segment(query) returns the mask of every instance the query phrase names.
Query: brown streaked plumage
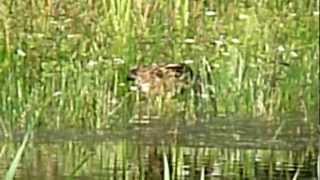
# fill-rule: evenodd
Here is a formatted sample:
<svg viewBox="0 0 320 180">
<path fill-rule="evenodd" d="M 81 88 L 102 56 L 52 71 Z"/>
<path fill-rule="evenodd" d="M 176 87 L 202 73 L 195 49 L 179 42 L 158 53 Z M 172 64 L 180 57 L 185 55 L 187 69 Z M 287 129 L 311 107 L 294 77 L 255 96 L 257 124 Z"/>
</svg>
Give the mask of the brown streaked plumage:
<svg viewBox="0 0 320 180">
<path fill-rule="evenodd" d="M 128 79 L 134 81 L 136 87 L 143 93 L 148 96 L 152 96 L 163 95 L 171 97 L 179 93 L 186 88 L 190 87 L 193 76 L 192 69 L 188 65 L 180 63 L 181 64 L 166 64 L 160 65 L 154 64 L 150 66 L 139 66 L 130 70 L 129 73 Z"/>
</svg>

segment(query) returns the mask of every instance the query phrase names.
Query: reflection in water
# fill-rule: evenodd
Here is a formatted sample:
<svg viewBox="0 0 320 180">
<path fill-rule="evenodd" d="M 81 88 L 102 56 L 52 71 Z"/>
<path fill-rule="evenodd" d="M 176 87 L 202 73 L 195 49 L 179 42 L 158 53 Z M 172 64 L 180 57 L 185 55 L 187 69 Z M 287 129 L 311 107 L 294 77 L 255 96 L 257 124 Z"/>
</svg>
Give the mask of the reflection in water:
<svg viewBox="0 0 320 180">
<path fill-rule="evenodd" d="M 35 159 L 30 162 L 31 164 L 27 167 L 26 168 L 25 175 L 21 174 L 21 176 L 32 177 L 37 177 L 37 179 L 45 179 L 49 180 L 54 179 L 59 176 L 58 165 L 58 161 L 56 153 L 50 152 L 50 149 L 42 148 L 41 147 L 37 149 L 33 149 L 35 150 L 34 154 L 34 158 Z"/>
<path fill-rule="evenodd" d="M 164 176 L 164 162 L 163 155 L 162 157 L 160 153 L 159 155 L 158 148 L 155 146 L 151 146 L 150 148 L 149 146 L 148 150 L 147 172 L 146 170 L 145 175 L 146 179 L 149 179 L 160 180 L 164 179 L 163 174 Z"/>
<path fill-rule="evenodd" d="M 219 119 L 215 122 L 209 122 L 215 126 L 203 123 L 192 126 L 175 125 L 167 127 L 156 125 L 135 125 L 130 131 L 112 132 L 108 130 L 97 132 L 79 132 L 66 130 L 62 132 L 36 132 L 33 140 L 28 146 L 21 163 L 16 179 L 64 179 L 68 178 L 85 179 L 163 179 L 166 174 L 172 179 L 291 179 L 295 177 L 299 179 L 317 179 L 317 161 L 319 150 L 317 146 L 317 138 L 309 129 L 309 125 L 293 123 L 282 124 L 282 132 L 277 132 L 280 126 L 261 123 L 254 121 L 247 121 L 247 123 L 237 123 L 236 121 Z M 1 153 L 0 172 L 1 176 L 6 172 L 8 165 L 12 160 L 12 155 L 17 151 L 17 142 L 1 142 Z M 178 129 L 174 134 L 171 129 Z"/>
</svg>

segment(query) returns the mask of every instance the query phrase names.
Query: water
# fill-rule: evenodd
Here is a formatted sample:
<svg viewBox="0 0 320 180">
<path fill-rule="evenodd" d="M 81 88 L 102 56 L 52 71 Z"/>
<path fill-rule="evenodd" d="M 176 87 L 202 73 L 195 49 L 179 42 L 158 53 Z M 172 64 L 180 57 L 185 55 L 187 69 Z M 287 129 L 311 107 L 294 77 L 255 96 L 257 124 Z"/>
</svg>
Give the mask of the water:
<svg viewBox="0 0 320 180">
<path fill-rule="evenodd" d="M 271 122 L 261 119 L 215 118 L 196 124 L 163 123 L 159 121 L 146 124 L 132 124 L 129 128 L 113 130 L 109 129 L 102 129 L 98 131 L 89 131 L 68 129 L 59 131 L 39 130 L 33 134 L 17 171 L 16 179 L 115 179 L 165 179 L 169 177 L 173 179 L 297 179 L 317 179 L 317 168 L 319 148 L 318 136 L 316 132 L 316 127 L 296 116 L 287 116 Z M 21 142 L 24 133 L 16 133 L 11 141 L 3 138 L 0 142 L 1 148 L 0 176 L 4 176 Z"/>
</svg>

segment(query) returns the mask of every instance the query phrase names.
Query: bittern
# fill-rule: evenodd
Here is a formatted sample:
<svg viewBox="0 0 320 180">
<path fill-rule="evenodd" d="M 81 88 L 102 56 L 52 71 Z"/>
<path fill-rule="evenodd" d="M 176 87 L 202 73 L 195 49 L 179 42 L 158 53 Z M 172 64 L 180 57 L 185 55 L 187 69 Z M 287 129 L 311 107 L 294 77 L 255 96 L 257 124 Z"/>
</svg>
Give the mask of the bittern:
<svg viewBox="0 0 320 180">
<path fill-rule="evenodd" d="M 181 63 L 177 64 L 154 64 L 150 66 L 140 66 L 133 68 L 129 71 L 128 79 L 134 81 L 135 87 L 147 97 L 154 96 L 162 96 L 171 97 L 176 95 L 187 89 L 192 87 L 193 81 L 193 74 L 192 70 L 188 65 Z"/>
</svg>

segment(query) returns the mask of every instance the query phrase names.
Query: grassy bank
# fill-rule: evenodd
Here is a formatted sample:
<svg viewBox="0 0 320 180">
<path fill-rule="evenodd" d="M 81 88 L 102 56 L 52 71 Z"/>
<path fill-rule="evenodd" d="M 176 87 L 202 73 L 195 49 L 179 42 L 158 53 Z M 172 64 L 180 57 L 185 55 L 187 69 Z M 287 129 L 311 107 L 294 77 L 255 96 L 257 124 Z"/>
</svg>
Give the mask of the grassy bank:
<svg viewBox="0 0 320 180">
<path fill-rule="evenodd" d="M 201 78 L 206 90 L 201 101 L 201 114 L 214 112 L 215 115 L 243 114 L 271 116 L 278 113 L 296 111 L 308 113 L 319 107 L 318 99 L 319 93 L 319 0 L 302 1 L 296 0 L 289 3 L 277 1 L 193 1 L 181 0 L 164 2 L 135 0 L 74 1 L 9 1 L 3 2 L 0 6 L 0 94 L 0 120 L 1 128 L 5 133 L 17 128 L 24 128 L 29 125 L 54 128 L 71 127 L 98 128 L 108 127 L 117 124 L 125 124 L 137 114 L 137 102 L 135 93 L 129 93 L 126 75 L 130 67 L 137 64 L 184 62 L 192 62 L 191 67 Z M 186 99 L 178 102 L 187 105 L 188 116 L 192 117 L 193 101 L 186 95 Z"/>
</svg>

